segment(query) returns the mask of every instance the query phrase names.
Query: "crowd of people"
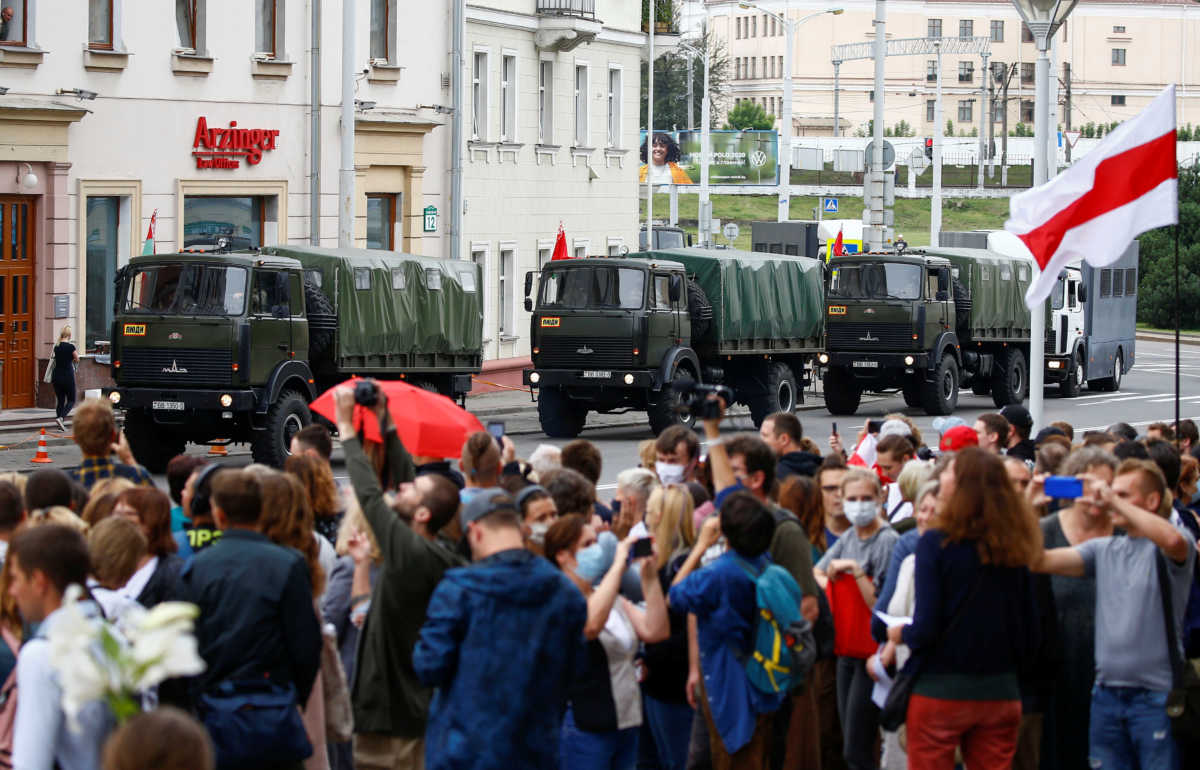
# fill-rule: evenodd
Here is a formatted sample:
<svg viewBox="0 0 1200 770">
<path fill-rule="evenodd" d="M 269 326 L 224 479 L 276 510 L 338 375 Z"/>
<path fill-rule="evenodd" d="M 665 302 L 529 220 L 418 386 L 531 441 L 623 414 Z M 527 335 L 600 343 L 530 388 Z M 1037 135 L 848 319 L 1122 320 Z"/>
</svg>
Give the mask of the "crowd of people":
<svg viewBox="0 0 1200 770">
<path fill-rule="evenodd" d="M 586 439 L 541 447 L 520 459 L 510 439 L 469 434 L 458 458 L 414 456 L 398 437 L 383 394 L 374 407 L 356 406 L 352 388 L 333 392 L 348 481 L 339 485 L 332 470 L 333 435 L 319 424 L 296 433 L 285 468 L 214 464 L 183 454 L 169 462 L 165 492 L 134 459 L 105 400 L 82 402 L 72 424 L 84 461 L 68 472 L 52 469 L 0 476 L 0 764 L 26 770 L 275 767 L 344 770 L 353 768 L 796 769 L 1186 768 L 1200 766 L 1196 715 L 1186 701 L 1200 651 L 1200 589 L 1196 560 L 1200 435 L 1191 421 L 1081 433 L 1058 421 L 1033 434 L 1029 411 L 1015 404 L 973 422 L 939 417 L 930 443 L 903 414 L 869 422 L 854 436 L 808 436 L 793 413 L 769 415 L 756 434 L 722 434 L 721 403 L 698 433 L 679 424 L 638 446 L 638 466 L 620 469 L 612 499 L 601 500 L 602 453 Z M 181 600 L 196 605 L 195 638 L 204 673 L 165 681 L 142 696 L 142 713 L 119 716 L 99 700 L 67 718 L 50 639 L 78 585 L 87 617 L 118 629 L 130 609 Z M 773 689 L 758 678 L 767 575 L 783 594 L 816 658 Z M 380 442 L 359 434 L 359 409 L 378 422 Z"/>
</svg>

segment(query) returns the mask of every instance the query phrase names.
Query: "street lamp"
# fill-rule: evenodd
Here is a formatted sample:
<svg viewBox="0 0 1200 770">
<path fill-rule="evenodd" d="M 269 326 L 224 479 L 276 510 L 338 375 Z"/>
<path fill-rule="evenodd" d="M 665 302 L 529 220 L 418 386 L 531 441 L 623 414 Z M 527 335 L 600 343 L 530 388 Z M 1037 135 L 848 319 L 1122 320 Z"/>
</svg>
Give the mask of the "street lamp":
<svg viewBox="0 0 1200 770">
<path fill-rule="evenodd" d="M 701 51 L 690 45 L 681 43 L 679 47 L 695 56 L 701 56 L 703 61 L 703 72 L 701 122 L 701 173 L 698 220 L 698 230 L 700 245 L 711 246 L 711 206 L 709 188 L 709 170 L 711 155 L 711 139 L 709 87 L 709 71 L 710 61 L 708 45 L 708 18 L 706 9 L 705 14 L 704 38 L 705 50 Z M 689 117 L 692 109 L 691 98 L 689 94 Z M 692 64 L 689 61 L 689 78 Z"/>
<path fill-rule="evenodd" d="M 1011 0 L 1033 37 L 1038 53 L 1035 71 L 1035 146 L 1033 183 L 1036 188 L 1049 180 L 1049 161 L 1048 142 L 1050 134 L 1049 117 L 1049 67 L 1048 50 L 1053 37 L 1079 0 Z M 1043 425 L 1044 356 L 1045 338 L 1045 300 L 1031 311 L 1030 368 L 1030 411 L 1035 428 Z"/>
<path fill-rule="evenodd" d="M 806 21 L 825 14 L 839 15 L 844 12 L 844 8 L 834 8 L 814 12 L 793 21 L 789 19 L 786 2 L 783 16 L 765 9 L 751 2 L 738 2 L 739 8 L 757 10 L 773 18 L 783 26 L 786 37 L 784 71 L 784 99 L 780 143 L 778 209 L 777 221 L 782 222 L 790 220 L 790 184 L 793 84 L 793 52 L 796 29 Z"/>
</svg>

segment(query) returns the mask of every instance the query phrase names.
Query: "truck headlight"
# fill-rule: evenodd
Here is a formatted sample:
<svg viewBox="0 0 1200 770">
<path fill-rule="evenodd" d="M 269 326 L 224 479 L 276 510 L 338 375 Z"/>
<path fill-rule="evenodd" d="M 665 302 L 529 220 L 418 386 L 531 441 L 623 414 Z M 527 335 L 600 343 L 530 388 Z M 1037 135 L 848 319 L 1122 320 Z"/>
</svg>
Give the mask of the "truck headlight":
<svg viewBox="0 0 1200 770">
<path fill-rule="evenodd" d="M 818 362 L 823 365 L 828 364 L 829 360 L 828 354 L 824 353 L 820 353 L 818 356 Z"/>
<path fill-rule="evenodd" d="M 120 403 L 121 399 L 121 395 L 119 391 L 113 390 L 108 396 L 111 403 L 115 405 Z"/>
<path fill-rule="evenodd" d="M 1053 370 L 1057 370 L 1062 368 L 1062 361 L 1052 360 L 1047 363 L 1048 368 Z"/>
<path fill-rule="evenodd" d="M 623 381 L 627 385 L 632 385 L 634 382 L 634 374 L 628 373 L 624 375 Z"/>
<path fill-rule="evenodd" d="M 905 356 L 904 361 L 905 366 L 912 366 L 915 362 L 915 357 L 911 356 Z"/>
<path fill-rule="evenodd" d="M 219 398 L 220 405 L 225 408 L 230 408 L 234 400 L 230 394 L 222 394 Z"/>
<path fill-rule="evenodd" d="M 537 372 L 532 372 L 529 377 L 530 383 L 533 384 L 537 384 L 540 380 L 540 374 Z"/>
</svg>

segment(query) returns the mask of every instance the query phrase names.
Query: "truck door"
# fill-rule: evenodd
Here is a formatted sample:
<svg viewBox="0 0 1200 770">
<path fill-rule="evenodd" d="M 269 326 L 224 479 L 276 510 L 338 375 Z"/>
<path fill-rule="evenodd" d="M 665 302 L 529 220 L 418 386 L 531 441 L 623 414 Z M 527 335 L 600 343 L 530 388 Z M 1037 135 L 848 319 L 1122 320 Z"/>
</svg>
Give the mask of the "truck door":
<svg viewBox="0 0 1200 770">
<path fill-rule="evenodd" d="M 1052 289 L 1051 298 L 1050 340 L 1046 344 L 1046 352 L 1052 355 L 1063 355 L 1067 352 L 1068 336 L 1070 325 L 1068 316 L 1067 287 L 1067 281 L 1060 276 Z"/>
<path fill-rule="evenodd" d="M 1077 340 L 1083 336 L 1084 323 L 1083 310 L 1083 304 L 1079 296 L 1081 283 L 1081 277 L 1077 272 L 1069 271 L 1068 276 L 1066 295 L 1067 312 L 1064 317 L 1067 329 L 1065 340 L 1064 353 L 1068 353 L 1074 349 Z"/>
<path fill-rule="evenodd" d="M 249 353 L 251 384 L 263 384 L 278 363 L 291 357 L 293 350 L 291 334 L 291 316 L 289 274 L 285 270 L 257 269 L 254 274 L 250 300 L 249 319 L 251 327 L 251 349 Z M 297 298 L 302 306 L 303 296 Z"/>
<path fill-rule="evenodd" d="M 931 267 L 926 270 L 926 315 L 924 324 L 921 324 L 919 314 L 916 320 L 918 326 L 923 326 L 924 342 L 931 345 L 941 331 L 948 328 L 954 329 L 954 316 L 951 308 L 952 292 L 950 288 L 950 270 L 944 267 Z"/>
<path fill-rule="evenodd" d="M 674 346 L 679 338 L 678 316 L 670 300 L 670 274 L 663 272 L 653 272 L 651 276 L 648 307 L 648 321 L 649 341 L 646 361 L 658 361 L 670 347 Z"/>
</svg>

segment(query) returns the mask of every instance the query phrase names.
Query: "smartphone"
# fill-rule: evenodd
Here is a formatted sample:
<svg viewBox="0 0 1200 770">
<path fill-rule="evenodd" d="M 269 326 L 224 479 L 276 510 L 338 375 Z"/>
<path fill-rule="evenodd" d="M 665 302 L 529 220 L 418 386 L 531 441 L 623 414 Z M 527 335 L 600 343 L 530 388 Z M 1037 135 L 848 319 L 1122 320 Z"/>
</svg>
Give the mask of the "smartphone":
<svg viewBox="0 0 1200 770">
<path fill-rule="evenodd" d="M 1083 496 L 1083 481 L 1078 478 L 1067 476 L 1050 476 L 1045 479 L 1044 488 L 1045 493 L 1048 497 L 1056 499 L 1075 499 Z"/>
<path fill-rule="evenodd" d="M 880 432 L 883 424 L 883 420 L 869 420 L 867 424 L 867 429 L 868 433 L 872 434 L 876 434 Z"/>
<path fill-rule="evenodd" d="M 837 423 L 832 421 L 831 426 L 831 434 L 835 436 L 839 435 L 838 434 Z"/>
<path fill-rule="evenodd" d="M 630 552 L 631 558 L 635 559 L 647 557 L 652 554 L 652 539 L 647 537 L 639 539 L 632 544 Z"/>
<path fill-rule="evenodd" d="M 505 421 L 488 421 L 486 428 L 488 433 L 492 435 L 498 444 L 502 446 L 502 440 L 505 434 Z"/>
</svg>

